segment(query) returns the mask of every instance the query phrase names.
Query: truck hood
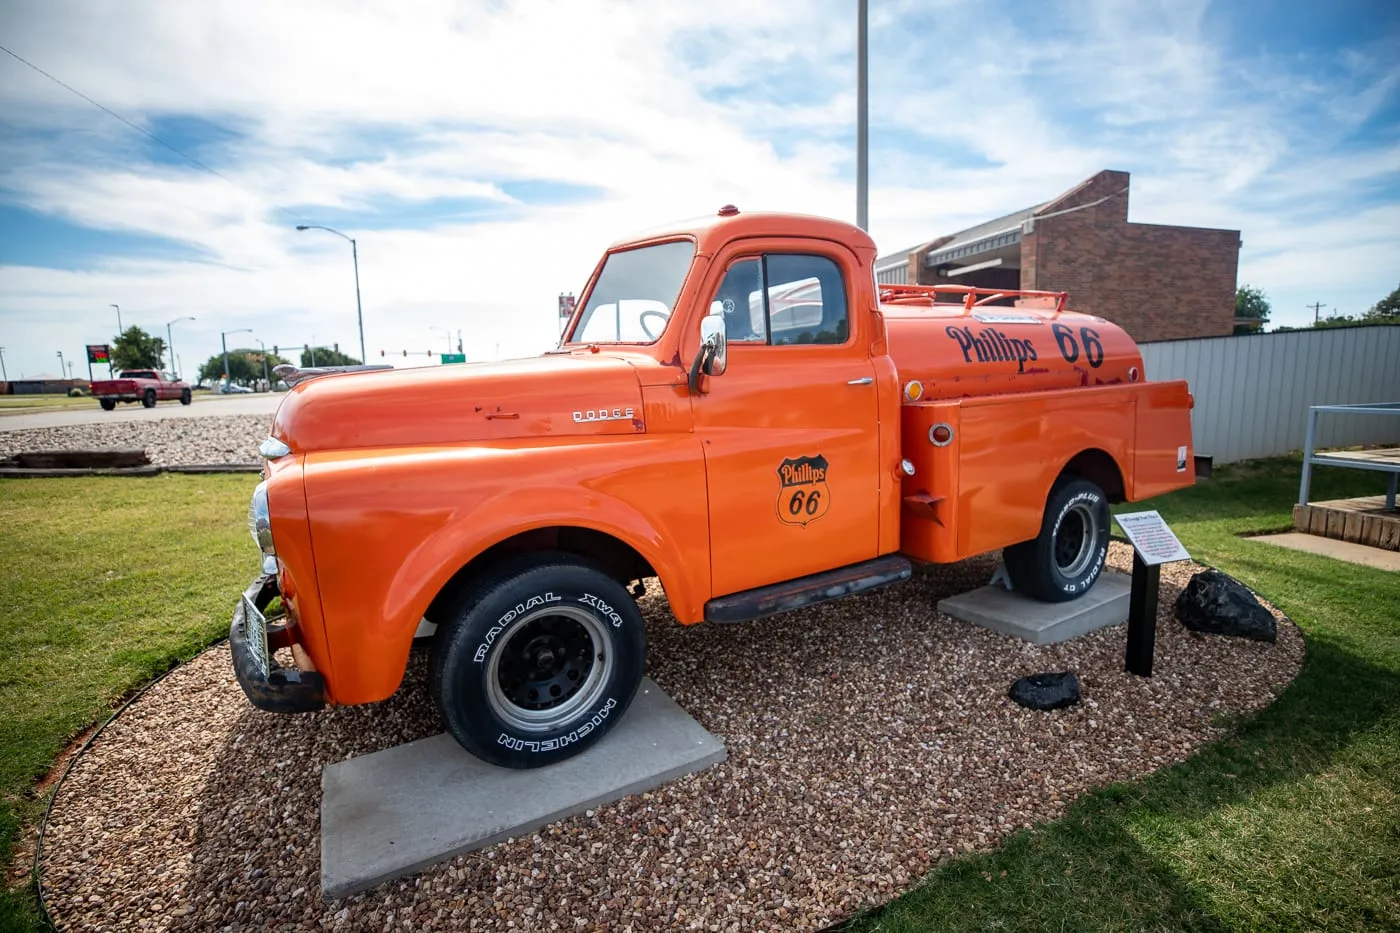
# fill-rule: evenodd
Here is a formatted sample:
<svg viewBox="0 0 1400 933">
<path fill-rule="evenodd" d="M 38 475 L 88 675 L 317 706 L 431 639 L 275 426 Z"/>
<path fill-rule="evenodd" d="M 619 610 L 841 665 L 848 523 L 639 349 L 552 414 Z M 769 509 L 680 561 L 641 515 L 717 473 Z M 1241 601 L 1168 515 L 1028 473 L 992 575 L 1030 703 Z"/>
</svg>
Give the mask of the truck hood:
<svg viewBox="0 0 1400 933">
<path fill-rule="evenodd" d="M 292 387 L 274 418 L 273 433 L 298 453 L 376 447 L 418 447 L 526 437 L 645 433 L 639 380 L 631 363 L 595 352 L 488 363 L 452 364 L 432 367 L 339 373 L 317 376 Z"/>
</svg>

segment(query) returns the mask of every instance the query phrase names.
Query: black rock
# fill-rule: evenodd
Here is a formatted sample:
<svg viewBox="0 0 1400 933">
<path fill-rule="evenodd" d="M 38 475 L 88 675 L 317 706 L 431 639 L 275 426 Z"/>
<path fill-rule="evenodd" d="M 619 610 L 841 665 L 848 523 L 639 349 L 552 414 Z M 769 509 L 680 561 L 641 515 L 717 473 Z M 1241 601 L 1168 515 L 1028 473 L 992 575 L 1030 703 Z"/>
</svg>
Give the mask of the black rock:
<svg viewBox="0 0 1400 933">
<path fill-rule="evenodd" d="M 1205 570 L 1194 575 L 1175 603 L 1175 617 L 1187 628 L 1195 631 L 1274 642 L 1278 636 L 1275 617 L 1239 582 L 1218 570 Z"/>
<path fill-rule="evenodd" d="M 1022 707 L 1045 711 L 1063 708 L 1076 704 L 1080 698 L 1080 688 L 1076 675 L 1071 671 L 1056 673 L 1040 673 L 1020 678 L 1013 683 L 1007 695 Z"/>
</svg>

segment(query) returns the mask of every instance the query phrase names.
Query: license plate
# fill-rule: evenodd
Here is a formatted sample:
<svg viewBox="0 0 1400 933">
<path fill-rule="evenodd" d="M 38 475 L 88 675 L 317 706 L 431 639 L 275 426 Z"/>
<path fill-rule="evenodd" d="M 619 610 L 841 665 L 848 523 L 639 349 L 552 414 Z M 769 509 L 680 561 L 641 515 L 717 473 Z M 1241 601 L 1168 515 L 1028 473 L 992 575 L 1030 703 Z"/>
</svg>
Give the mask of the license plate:
<svg viewBox="0 0 1400 933">
<path fill-rule="evenodd" d="M 245 616 L 245 635 L 249 651 L 258 670 L 266 678 L 270 671 L 267 637 L 267 623 L 265 617 L 245 594 L 242 598 Z"/>
</svg>

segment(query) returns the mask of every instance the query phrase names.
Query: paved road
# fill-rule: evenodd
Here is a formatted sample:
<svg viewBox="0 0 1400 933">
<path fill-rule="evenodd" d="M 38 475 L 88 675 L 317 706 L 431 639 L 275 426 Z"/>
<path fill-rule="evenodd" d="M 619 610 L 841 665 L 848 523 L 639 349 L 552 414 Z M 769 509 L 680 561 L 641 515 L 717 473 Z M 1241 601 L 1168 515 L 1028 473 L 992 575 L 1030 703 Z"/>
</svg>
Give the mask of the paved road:
<svg viewBox="0 0 1400 933">
<path fill-rule="evenodd" d="M 195 397 L 193 404 L 186 406 L 174 401 L 159 402 L 155 408 L 147 409 L 137 404 L 121 404 L 112 412 L 103 411 L 94 399 L 89 406 L 24 414 L 0 414 L 0 432 L 33 428 L 49 428 L 92 423 L 114 423 L 124 421 L 147 421 L 171 418 L 195 418 L 220 415 L 266 415 L 270 420 L 286 393 L 259 393 L 224 397 Z"/>
</svg>

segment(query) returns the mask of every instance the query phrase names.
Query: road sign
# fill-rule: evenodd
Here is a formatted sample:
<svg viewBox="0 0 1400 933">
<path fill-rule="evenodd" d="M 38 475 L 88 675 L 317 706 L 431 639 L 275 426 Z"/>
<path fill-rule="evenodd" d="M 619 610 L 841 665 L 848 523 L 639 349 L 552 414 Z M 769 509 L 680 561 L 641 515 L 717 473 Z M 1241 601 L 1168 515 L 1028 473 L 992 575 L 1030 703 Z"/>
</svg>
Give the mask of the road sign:
<svg viewBox="0 0 1400 933">
<path fill-rule="evenodd" d="M 86 345 L 87 357 L 89 363 L 99 363 L 108 364 L 110 361 L 110 349 L 108 345 Z"/>
<path fill-rule="evenodd" d="M 466 363 L 465 353 L 440 354 L 441 363 L 445 364 L 456 363 Z"/>
</svg>

